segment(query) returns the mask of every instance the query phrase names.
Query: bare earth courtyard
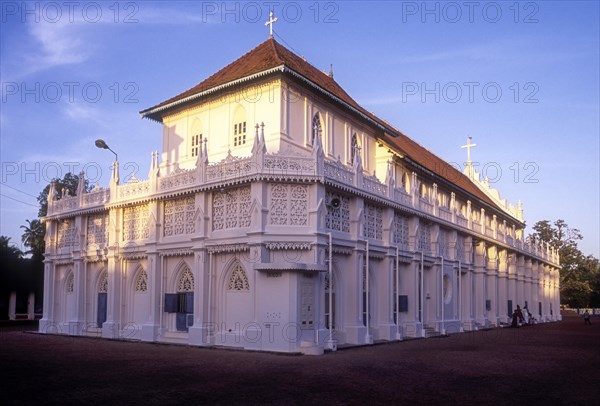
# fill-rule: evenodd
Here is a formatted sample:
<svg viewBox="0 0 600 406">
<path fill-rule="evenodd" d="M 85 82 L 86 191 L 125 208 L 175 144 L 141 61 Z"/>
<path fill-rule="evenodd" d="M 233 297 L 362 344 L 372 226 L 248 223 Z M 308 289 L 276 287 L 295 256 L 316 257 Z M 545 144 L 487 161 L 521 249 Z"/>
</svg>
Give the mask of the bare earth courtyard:
<svg viewBox="0 0 600 406">
<path fill-rule="evenodd" d="M 562 404 L 585 405 L 598 404 L 600 397 L 600 318 L 594 318 L 591 326 L 585 326 L 581 317 L 563 311 L 563 321 L 513 329 L 503 328 L 442 337 L 344 349 L 321 356 L 301 356 L 87 338 L 34 334 L 35 324 L 15 326 L 3 325 L 0 331 L 0 367 L 3 373 L 2 388 L 2 405 L 60 404 L 237 404 L 405 404 L 410 402 L 442 404 Z"/>
</svg>

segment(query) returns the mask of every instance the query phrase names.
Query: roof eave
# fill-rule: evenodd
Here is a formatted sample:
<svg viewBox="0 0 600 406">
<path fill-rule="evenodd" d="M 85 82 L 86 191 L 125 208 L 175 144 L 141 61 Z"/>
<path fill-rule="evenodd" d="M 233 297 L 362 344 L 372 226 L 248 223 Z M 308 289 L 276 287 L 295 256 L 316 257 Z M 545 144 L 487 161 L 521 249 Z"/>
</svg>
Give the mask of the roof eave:
<svg viewBox="0 0 600 406">
<path fill-rule="evenodd" d="M 159 105 L 140 111 L 141 118 L 148 118 L 158 122 L 162 122 L 155 117 L 162 112 L 186 103 L 209 95 L 227 88 L 234 86 L 277 72 L 283 72 L 285 67 L 284 64 L 262 71 L 213 87 L 163 105 Z"/>
</svg>

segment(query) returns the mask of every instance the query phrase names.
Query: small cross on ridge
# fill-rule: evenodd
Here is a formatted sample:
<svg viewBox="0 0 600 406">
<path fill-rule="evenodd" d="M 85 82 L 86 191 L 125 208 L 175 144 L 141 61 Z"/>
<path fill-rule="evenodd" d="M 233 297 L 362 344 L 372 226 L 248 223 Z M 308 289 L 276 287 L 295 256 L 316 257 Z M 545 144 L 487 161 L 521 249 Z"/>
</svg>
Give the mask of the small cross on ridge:
<svg viewBox="0 0 600 406">
<path fill-rule="evenodd" d="M 269 16 L 269 21 L 265 22 L 265 26 L 269 26 L 270 30 L 270 37 L 274 36 L 273 35 L 273 24 L 278 21 L 278 18 L 274 17 L 273 16 L 273 11 L 270 11 Z"/>
</svg>

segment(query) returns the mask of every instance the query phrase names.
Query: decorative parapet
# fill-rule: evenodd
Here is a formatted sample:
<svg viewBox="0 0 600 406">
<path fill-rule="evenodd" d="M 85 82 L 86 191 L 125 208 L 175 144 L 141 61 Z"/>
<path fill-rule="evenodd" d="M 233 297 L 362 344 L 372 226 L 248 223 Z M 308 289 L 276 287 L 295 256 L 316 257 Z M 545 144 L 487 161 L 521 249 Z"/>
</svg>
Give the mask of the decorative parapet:
<svg viewBox="0 0 600 406">
<path fill-rule="evenodd" d="M 354 185 L 354 173 L 350 170 L 345 167 L 339 160 L 332 162 L 326 161 L 324 164 L 324 176 L 331 179 L 347 185 Z"/>
<path fill-rule="evenodd" d="M 485 209 L 472 205 L 470 201 L 460 202 L 452 192 L 449 201 L 439 201 L 437 186 L 433 185 L 432 194 L 421 197 L 420 188 L 422 180 L 413 171 L 406 187 L 397 188 L 394 173 L 389 164 L 385 183 L 380 182 L 376 176 L 364 174 L 360 159 L 356 160 L 352 167 L 344 165 L 340 160 L 325 160 L 319 141 L 310 155 L 298 148 L 285 150 L 275 153 L 267 153 L 262 133 L 249 157 L 236 157 L 230 154 L 220 162 L 209 164 L 205 142 L 194 169 L 177 169 L 167 175 L 161 175 L 157 152 L 153 152 L 149 179 L 141 181 L 135 177 L 126 184 L 120 185 L 118 181 L 118 162 L 114 165 L 110 188 L 104 189 L 98 186 L 88 193 L 80 188 L 77 196 L 64 195 L 57 201 L 54 185 L 50 189 L 48 200 L 48 217 L 59 218 L 84 210 L 101 210 L 111 205 L 139 200 L 158 199 L 174 192 L 184 193 L 221 187 L 234 183 L 251 181 L 257 179 L 276 180 L 324 181 L 353 188 L 380 201 L 384 200 L 430 217 L 438 218 L 440 222 L 449 223 L 490 240 L 557 265 L 559 260 L 557 252 L 548 246 L 542 247 L 523 242 L 523 232 L 514 225 L 507 225 L 505 219 L 500 223 L 495 214 L 491 213 L 491 220 L 487 221 Z M 250 248 L 246 245 L 233 244 L 224 246 L 210 246 L 206 248 L 211 253 L 245 251 Z M 310 249 L 310 244 L 272 242 L 267 245 L 268 250 L 287 249 Z M 506 211 L 517 219 L 519 210 Z M 499 195 L 493 200 L 498 203 Z M 499 207 L 507 207 L 503 202 Z"/>
<path fill-rule="evenodd" d="M 197 175 L 197 171 L 194 169 L 186 170 L 178 169 L 171 174 L 165 177 L 158 178 L 158 191 L 161 192 L 169 191 L 184 188 L 195 185 L 198 180 Z"/>
<path fill-rule="evenodd" d="M 118 200 L 126 200 L 134 198 L 145 197 L 149 196 L 150 192 L 150 183 L 148 180 L 142 181 L 137 180 L 136 178 L 132 178 L 132 180 L 126 184 L 117 186 L 118 196 Z"/>
</svg>

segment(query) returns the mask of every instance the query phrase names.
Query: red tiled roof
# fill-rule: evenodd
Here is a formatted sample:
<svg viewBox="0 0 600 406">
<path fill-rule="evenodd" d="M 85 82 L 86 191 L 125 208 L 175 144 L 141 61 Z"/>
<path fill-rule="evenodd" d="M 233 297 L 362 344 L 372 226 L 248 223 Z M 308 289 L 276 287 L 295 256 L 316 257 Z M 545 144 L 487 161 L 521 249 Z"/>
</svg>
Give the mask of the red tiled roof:
<svg viewBox="0 0 600 406">
<path fill-rule="evenodd" d="M 360 114 L 367 120 L 384 130 L 383 139 L 419 165 L 453 184 L 503 213 L 506 213 L 496 204 L 465 175 L 448 163 L 362 107 L 344 91 L 342 87 L 331 77 L 313 66 L 275 41 L 273 37 L 269 39 L 195 86 L 161 103 L 140 112 L 142 116 L 161 121 L 162 112 L 167 111 L 181 103 L 185 103 L 187 99 L 204 92 L 268 70 L 280 67 L 284 67 L 292 71 L 321 88 L 327 91 Z"/>
<path fill-rule="evenodd" d="M 394 137 L 385 137 L 386 142 L 396 148 L 399 152 L 408 157 L 419 165 L 432 172 L 436 175 L 450 182 L 469 194 L 474 196 L 491 206 L 502 212 L 504 212 L 495 202 L 475 185 L 468 177 L 453 166 L 413 140 L 403 134 L 399 133 Z"/>
</svg>

